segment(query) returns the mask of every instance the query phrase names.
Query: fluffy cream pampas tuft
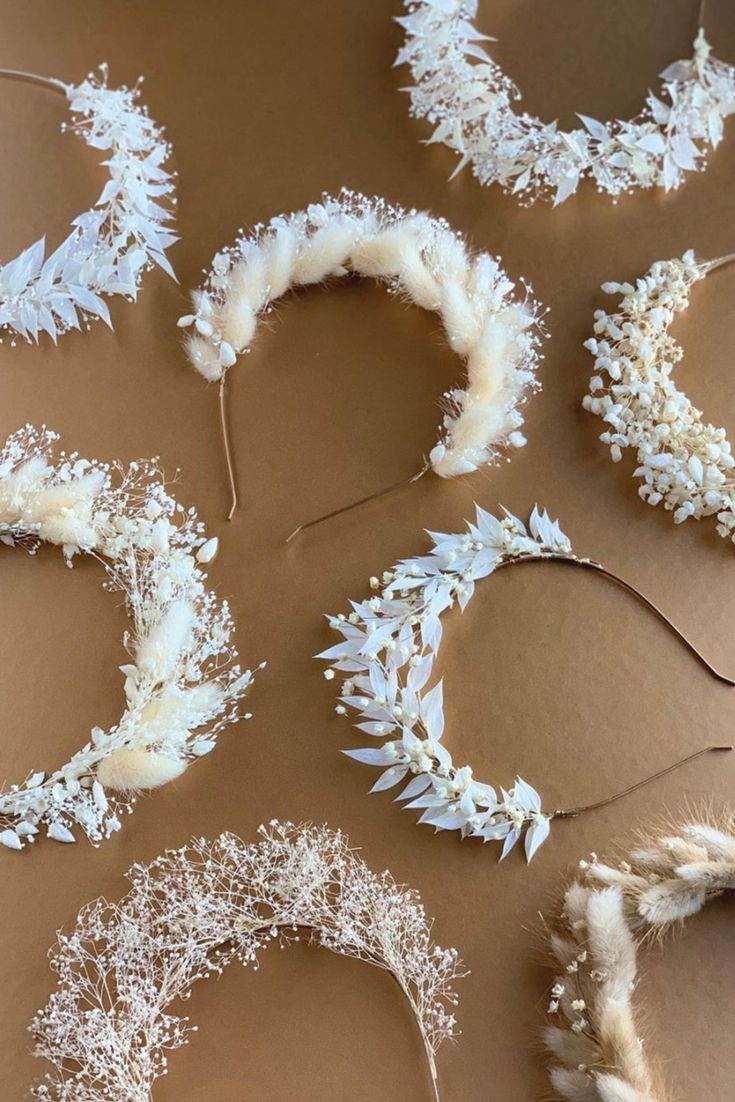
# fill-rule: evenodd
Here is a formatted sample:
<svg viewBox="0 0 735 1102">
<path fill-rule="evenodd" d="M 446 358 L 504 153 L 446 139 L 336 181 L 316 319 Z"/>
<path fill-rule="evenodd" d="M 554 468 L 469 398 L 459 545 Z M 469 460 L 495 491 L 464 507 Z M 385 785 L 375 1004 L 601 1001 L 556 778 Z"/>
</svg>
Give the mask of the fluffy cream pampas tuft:
<svg viewBox="0 0 735 1102">
<path fill-rule="evenodd" d="M 191 364 L 207 381 L 219 381 L 252 344 L 260 317 L 288 290 L 353 274 L 378 279 L 410 302 L 440 315 L 449 346 L 467 362 L 467 384 L 446 394 L 443 431 L 429 458 L 430 468 L 446 479 L 497 461 L 504 450 L 523 446 L 523 407 L 528 396 L 540 387 L 536 378 L 541 337 L 540 308 L 524 283 L 521 294 L 492 255 L 471 252 L 463 238 L 442 219 L 388 205 L 384 200 L 342 191 L 336 199 L 328 196 L 303 211 L 274 218 L 270 223 L 217 254 L 204 286 L 192 294 L 193 312 L 181 317 L 178 325 L 189 330 L 186 347 Z"/>
<path fill-rule="evenodd" d="M 581 861 L 579 875 L 566 891 L 560 923 L 551 936 L 552 953 L 560 970 L 552 989 L 549 1013 L 560 1023 L 545 1030 L 545 1042 L 555 1061 L 550 1077 L 556 1093 L 568 1102 L 665 1102 L 670 1097 L 651 1069 L 645 1045 L 637 1027 L 633 998 L 636 985 L 639 945 L 648 935 L 663 936 L 722 893 L 735 891 L 735 818 L 729 814 L 722 824 L 685 823 L 673 832 L 649 838 L 616 866 L 604 864 L 593 855 L 591 861 Z"/>
</svg>

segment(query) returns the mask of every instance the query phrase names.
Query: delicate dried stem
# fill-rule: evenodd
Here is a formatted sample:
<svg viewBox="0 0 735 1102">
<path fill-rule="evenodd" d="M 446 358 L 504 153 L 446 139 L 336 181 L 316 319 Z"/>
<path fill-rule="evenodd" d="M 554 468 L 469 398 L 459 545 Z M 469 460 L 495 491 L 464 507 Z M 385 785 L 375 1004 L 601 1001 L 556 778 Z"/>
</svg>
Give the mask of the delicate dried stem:
<svg viewBox="0 0 735 1102">
<path fill-rule="evenodd" d="M 227 469 L 231 500 L 231 505 L 227 518 L 230 522 L 237 508 L 238 502 L 235 474 L 227 422 L 225 399 L 225 388 L 226 374 L 222 375 L 219 388 L 219 407 L 223 446 Z"/>
<path fill-rule="evenodd" d="M 66 85 L 58 79 L 45 77 L 26 71 L 0 68 L 0 77 L 4 77 L 21 81 L 40 84 L 51 88 L 56 91 L 66 94 Z"/>
<path fill-rule="evenodd" d="M 400 481 L 349 504 L 336 509 L 308 522 L 302 524 L 292 531 L 285 541 L 287 545 L 299 534 L 303 531 L 379 498 L 387 495 L 416 482 L 431 469 L 431 465 L 426 461 L 421 469 L 408 478 Z"/>
</svg>

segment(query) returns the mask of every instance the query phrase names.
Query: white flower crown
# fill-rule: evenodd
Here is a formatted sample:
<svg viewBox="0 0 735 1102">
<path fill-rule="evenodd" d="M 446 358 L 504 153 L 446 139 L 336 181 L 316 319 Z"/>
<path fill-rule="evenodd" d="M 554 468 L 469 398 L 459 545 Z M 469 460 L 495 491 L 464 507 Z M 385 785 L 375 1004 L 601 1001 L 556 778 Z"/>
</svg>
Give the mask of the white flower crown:
<svg viewBox="0 0 735 1102">
<path fill-rule="evenodd" d="M 328 197 L 300 212 L 274 218 L 217 255 L 203 288 L 192 293 L 195 312 L 181 317 L 179 326 L 195 330 L 187 339 L 187 351 L 194 368 L 208 380 L 219 381 L 252 344 L 260 320 L 289 289 L 354 274 L 385 281 L 390 291 L 440 315 L 450 347 L 467 361 L 467 390 L 458 388 L 445 395 L 444 433 L 429 455 L 429 467 L 445 479 L 473 471 L 484 464 L 497 461 L 503 449 L 524 445 L 522 408 L 529 394 L 540 387 L 535 375 L 540 355 L 539 307 L 526 288 L 520 296 L 497 260 L 485 252 L 472 255 L 462 237 L 443 220 L 343 190 L 337 198 Z"/>
<path fill-rule="evenodd" d="M 692 285 L 729 258 L 698 263 L 690 250 L 679 260 L 657 261 L 636 284 L 604 283 L 602 291 L 623 296 L 618 310 L 610 314 L 600 309 L 595 312 L 594 336 L 584 343 L 595 358 L 595 373 L 590 380 L 590 393 L 583 399 L 583 407 L 601 417 L 607 427 L 599 438 L 609 447 L 612 460 L 618 463 L 626 449 L 635 449 L 638 465 L 633 476 L 642 480 L 638 495 L 650 505 L 663 504 L 677 523 L 716 514 L 718 534 L 735 541 L 735 460 L 725 429 L 703 421 L 701 412 L 677 386 L 672 376 L 673 366 L 683 358 L 682 349 L 668 331 L 677 314 L 688 308 Z"/>
<path fill-rule="evenodd" d="M 221 729 L 239 719 L 239 702 L 252 682 L 251 671 L 241 671 L 231 639 L 233 625 L 228 606 L 206 588 L 202 566 L 215 556 L 218 540 L 207 538 L 193 508 L 186 511 L 167 492 L 155 465 L 144 462 L 112 467 L 63 453 L 52 459 L 56 434 L 29 426 L 11 435 L 0 452 L 0 543 L 34 552 L 42 542 L 60 546 L 69 566 L 76 554 L 87 553 L 103 561 L 107 572 L 106 589 L 123 594 L 133 626 L 123 639 L 132 661 L 123 667 L 126 706 L 119 723 L 107 731 L 95 726 L 88 741 L 67 763 L 50 773 L 37 772 L 0 793 L 0 844 L 19 851 L 45 826 L 48 837 L 60 842 L 75 842 L 73 830 L 77 825 L 95 845 L 121 827 L 120 813 L 132 810 L 136 792 L 160 786 L 183 773 L 191 761 L 212 751 Z"/>
<path fill-rule="evenodd" d="M 522 98 L 519 90 L 480 44 L 491 39 L 479 33 L 471 21 L 479 10 L 477 0 L 404 0 L 409 14 L 397 20 L 406 31 L 406 41 L 395 64 L 409 64 L 414 82 L 410 90 L 412 116 L 426 119 L 436 127 L 427 142 L 442 142 L 461 156 L 453 176 L 469 163 L 481 185 L 496 183 L 529 204 L 540 198 L 552 198 L 556 206 L 575 192 L 581 178 L 589 177 L 613 199 L 637 187 L 679 188 L 686 172 L 704 167 L 704 145 L 718 146 L 722 136 L 722 119 L 735 110 L 735 68 L 713 58 L 701 26 L 694 42 L 692 59 L 676 61 L 661 73 L 663 84 L 661 98 L 649 92 L 643 112 L 632 120 L 605 123 L 579 114 L 583 127 L 568 132 L 514 108 L 513 101 Z"/>
<path fill-rule="evenodd" d="M 552 989 L 549 1013 L 561 1019 L 562 1025 L 549 1027 L 545 1033 L 546 1044 L 556 1061 L 550 1073 L 554 1090 L 569 1102 L 665 1102 L 670 1096 L 652 1072 L 632 1001 L 638 981 L 638 950 L 643 941 L 662 937 L 701 910 L 708 901 L 735 890 L 735 825 L 730 815 L 724 824 L 688 823 L 667 834 L 642 841 L 627 860 L 615 865 L 582 861 L 580 875 L 566 891 L 560 924 L 552 933 L 550 947 L 560 972 Z"/>
<path fill-rule="evenodd" d="M 370 583 L 375 596 L 352 604 L 352 612 L 326 618 L 343 639 L 316 656 L 331 663 L 323 676 L 332 681 L 336 671 L 344 676 L 336 712 L 344 716 L 350 710 L 359 716 L 357 727 L 383 745 L 343 751 L 349 758 L 384 770 L 370 792 L 382 791 L 407 782 L 399 797 L 408 809 L 421 809 L 420 821 L 440 830 L 459 830 L 462 836 L 502 842 L 502 860 L 525 833 L 525 853 L 529 861 L 549 835 L 551 819 L 575 817 L 628 793 L 703 754 L 730 747 L 708 747 L 609 798 L 587 806 L 544 812 L 538 791 L 518 776 L 509 791 L 475 780 L 471 766 L 457 766 L 442 741 L 444 731 L 443 682 L 439 680 L 426 692 L 442 640 L 441 615 L 456 603 L 463 612 L 474 593 L 476 582 L 504 567 L 529 561 L 559 561 L 592 571 L 619 585 L 662 620 L 715 678 L 732 686 L 735 682 L 717 671 L 665 615 L 631 584 L 593 560 L 575 556 L 570 540 L 544 510 L 533 509 L 528 527 L 506 510 L 502 521 L 476 505 L 476 518 L 462 534 L 430 533 L 433 545 L 427 555 L 403 560 Z"/>
<path fill-rule="evenodd" d="M 233 834 L 223 834 L 213 842 L 195 838 L 188 847 L 167 851 L 147 866 L 134 865 L 128 874 L 133 887 L 117 905 L 102 898 L 80 910 L 73 934 L 60 937 L 51 965 L 59 976 L 59 987 L 31 1025 L 36 1041 L 35 1054 L 52 1062 L 53 1069 L 31 1093 L 40 1102 L 149 1102 L 156 1079 L 166 1074 L 168 1051 L 183 1046 L 196 1028 L 174 1010 L 198 980 L 220 973 L 234 959 L 257 968 L 260 951 L 273 941 L 287 944 L 306 931 L 317 946 L 382 968 L 398 982 L 415 1016 L 429 1065 L 435 1098 L 439 1099 L 434 1055 L 442 1042 L 455 1034 L 453 982 L 463 974 L 456 950 L 439 948 L 432 940 L 431 927 L 417 894 L 396 884 L 389 872 L 373 873 L 338 830 L 272 821 L 258 844 L 246 844 Z"/>
<path fill-rule="evenodd" d="M 173 194 L 172 175 L 162 167 L 171 150 L 161 131 L 138 101 L 139 89 L 107 87 L 107 65 L 101 65 L 101 79 L 91 74 L 78 86 L 6 71 L 6 75 L 27 77 L 55 87 L 66 95 L 74 120 L 69 128 L 94 148 L 108 154 L 104 163 L 110 177 L 93 208 L 74 219 L 72 233 L 47 257 L 43 237 L 14 259 L 0 266 L 0 327 L 31 342 L 43 331 L 53 338 L 96 317 L 111 325 L 108 307 L 101 296 L 119 294 L 135 301 L 142 272 L 157 265 L 176 279 L 165 252 L 177 239 L 167 224 L 174 214 L 161 203 Z"/>
</svg>

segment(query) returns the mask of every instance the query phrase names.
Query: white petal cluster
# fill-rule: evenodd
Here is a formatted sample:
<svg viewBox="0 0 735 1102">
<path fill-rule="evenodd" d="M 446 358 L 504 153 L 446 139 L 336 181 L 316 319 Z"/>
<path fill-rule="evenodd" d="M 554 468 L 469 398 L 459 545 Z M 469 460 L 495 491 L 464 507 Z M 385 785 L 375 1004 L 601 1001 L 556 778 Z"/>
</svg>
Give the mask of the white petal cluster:
<svg viewBox="0 0 735 1102">
<path fill-rule="evenodd" d="M 394 976 L 408 1000 L 422 1038 L 432 1077 L 436 1081 L 435 1055 L 441 1043 L 455 1034 L 453 982 L 463 974 L 456 950 L 439 948 L 432 940 L 431 925 L 416 893 L 396 884 L 389 872 L 373 873 L 338 830 L 272 821 L 258 844 L 247 844 L 232 834 L 222 834 L 213 842 L 197 838 L 186 848 L 167 851 L 148 866 L 135 865 L 128 874 L 133 887 L 117 905 L 100 899 L 81 910 L 71 935 L 61 935 L 51 963 L 59 978 L 58 988 L 32 1024 L 37 1055 L 50 1061 L 54 1068 L 30 1093 L 40 1102 L 150 1102 L 155 1081 L 167 1072 L 168 1052 L 183 1045 L 196 1027 L 180 1014 L 178 1000 L 188 998 L 195 982 L 219 974 L 234 959 L 257 968 L 260 951 L 273 941 L 288 944 L 305 931 L 314 943 L 335 953 L 377 966 Z"/>
<path fill-rule="evenodd" d="M 59 842 L 74 842 L 74 827 L 79 827 L 95 845 L 121 827 L 120 814 L 132 809 L 136 792 L 157 787 L 181 774 L 191 761 L 211 751 L 222 728 L 240 719 L 239 704 L 253 677 L 249 670 L 241 670 L 231 638 L 234 627 L 228 606 L 208 590 L 202 566 L 216 551 L 192 508 L 187 511 L 168 494 L 155 464 L 142 462 L 113 467 L 66 453 L 54 454 L 55 434 L 28 426 L 12 435 L 0 451 L 0 542 L 35 552 L 42 542 L 60 546 L 69 567 L 78 553 L 88 553 L 103 562 L 107 573 L 105 588 L 123 595 L 132 626 L 123 639 L 131 661 L 120 668 L 124 678 L 125 709 L 119 723 L 107 731 L 95 726 L 88 742 L 65 764 L 51 773 L 37 772 L 0 793 L 0 844 L 19 851 L 45 827 L 48 836 Z"/>
<path fill-rule="evenodd" d="M 580 863 L 580 874 L 566 891 L 561 918 L 549 941 L 559 972 L 552 987 L 549 1012 L 561 1022 L 545 1030 L 546 1045 L 556 1061 L 550 1073 L 555 1092 L 570 1102 L 663 1102 L 671 1096 L 650 1066 L 646 1046 L 639 1033 L 633 999 L 637 984 L 638 950 L 643 941 L 662 937 L 719 895 L 735 890 L 735 824 L 731 818 L 725 824 L 685 823 L 672 834 L 647 839 L 624 861 L 613 867 L 593 859 Z"/>
<path fill-rule="evenodd" d="M 412 116 L 427 119 L 435 128 L 428 142 L 442 142 L 461 157 L 454 175 L 468 164 L 482 185 L 496 183 L 528 205 L 540 198 L 551 198 L 556 206 L 573 194 L 582 178 L 593 178 L 598 190 L 614 198 L 635 188 L 663 187 L 667 191 L 680 187 L 686 172 L 704 168 L 706 146 L 717 147 L 723 134 L 723 119 L 735 110 L 735 67 L 714 59 L 701 27 L 694 42 L 692 58 L 675 62 L 660 74 L 663 86 L 659 97 L 650 92 L 642 112 L 631 120 L 603 122 L 579 114 L 583 126 L 567 132 L 514 107 L 522 95 L 481 44 L 492 40 L 477 31 L 472 22 L 477 13 L 478 0 L 404 0 L 408 14 L 398 19 L 407 36 L 395 64 L 409 64 L 414 84 L 409 88 Z"/>
<path fill-rule="evenodd" d="M 638 495 L 651 506 L 661 504 L 672 512 L 675 523 L 716 514 L 719 535 L 735 540 L 735 459 L 724 429 L 703 421 L 702 414 L 672 380 L 673 366 L 682 359 L 682 349 L 668 332 L 675 316 L 687 308 L 692 285 L 706 275 L 712 263 L 697 263 L 691 250 L 680 259 L 656 262 L 636 284 L 605 283 L 602 290 L 623 296 L 618 310 L 610 314 L 598 309 L 595 314 L 594 337 L 584 343 L 595 358 L 595 370 L 582 405 L 605 421 L 606 428 L 599 438 L 609 447 L 612 460 L 618 462 L 626 448 L 634 448 L 638 464 L 633 476 L 642 480 Z"/>
<path fill-rule="evenodd" d="M 523 407 L 529 394 L 540 388 L 536 378 L 541 337 L 540 308 L 525 285 L 521 295 L 495 258 L 486 253 L 471 254 L 464 240 L 445 221 L 417 211 L 390 206 L 384 200 L 342 191 L 337 198 L 328 197 L 300 212 L 279 216 L 218 254 L 204 286 L 192 294 L 194 312 L 183 316 L 178 325 L 192 330 L 187 342 L 188 355 L 195 369 L 208 381 L 218 381 L 251 345 L 261 318 L 288 290 L 354 274 L 384 281 L 391 292 L 440 315 L 449 346 L 466 361 L 467 389 L 456 388 L 444 396 L 445 411 L 442 436 L 430 455 L 431 468 L 442 477 L 454 477 L 498 460 L 502 450 L 523 447 Z"/>
<path fill-rule="evenodd" d="M 542 811 L 540 796 L 533 787 L 519 777 L 508 791 L 475 780 L 471 766 L 457 766 L 442 741 L 444 729 L 443 686 L 441 679 L 426 691 L 442 639 L 441 615 L 456 603 L 463 611 L 474 593 L 475 583 L 509 562 L 528 557 L 574 558 L 570 541 L 547 513 L 534 508 L 528 527 L 507 511 L 502 521 L 476 506 L 476 520 L 461 534 L 430 533 L 434 545 L 426 556 L 404 560 L 370 583 L 376 594 L 365 602 L 353 602 L 350 615 L 329 616 L 329 625 L 342 635 L 342 641 L 316 656 L 329 662 L 328 679 L 337 671 L 345 676 L 336 713 L 346 714 L 348 709 L 359 716 L 358 728 L 379 741 L 378 747 L 343 751 L 348 757 L 384 770 L 371 791 L 381 791 L 408 782 L 398 797 L 408 809 L 421 809 L 420 821 L 440 830 L 459 830 L 463 836 L 503 842 L 502 860 L 525 833 L 526 854 L 529 861 L 549 834 L 550 817 Z"/>
<path fill-rule="evenodd" d="M 80 85 L 63 85 L 74 120 L 69 127 L 92 147 L 103 152 L 109 178 L 93 208 L 74 219 L 72 232 L 52 254 L 46 256 L 45 239 L 40 239 L 13 260 L 0 267 L 0 332 L 5 329 L 31 343 L 44 331 L 56 342 L 59 335 L 99 317 L 110 326 L 110 314 L 102 295 L 122 295 L 134 302 L 143 273 L 157 265 L 176 278 L 164 252 L 177 240 L 168 224 L 173 216 L 171 209 L 163 204 L 174 190 L 171 174 L 162 167 L 171 150 L 160 129 L 149 117 L 145 108 L 138 103 L 139 89 L 107 87 L 107 67 L 102 65 L 100 79 L 91 74 Z"/>
</svg>

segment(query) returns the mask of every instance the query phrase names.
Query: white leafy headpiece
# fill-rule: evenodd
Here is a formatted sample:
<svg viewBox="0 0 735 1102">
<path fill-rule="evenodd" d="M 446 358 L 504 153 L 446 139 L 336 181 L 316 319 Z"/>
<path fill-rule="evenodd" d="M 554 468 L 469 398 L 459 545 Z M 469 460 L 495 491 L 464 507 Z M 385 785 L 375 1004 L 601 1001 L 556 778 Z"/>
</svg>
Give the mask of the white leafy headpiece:
<svg viewBox="0 0 735 1102">
<path fill-rule="evenodd" d="M 493 40 L 478 32 L 472 21 L 478 11 L 478 0 L 403 0 L 409 14 L 398 19 L 407 36 L 396 63 L 410 65 L 414 85 L 409 89 L 412 115 L 427 119 L 435 128 L 428 142 L 442 142 L 461 157 L 453 175 L 469 164 L 481 185 L 496 183 L 528 204 L 539 198 L 551 198 L 556 206 L 575 192 L 582 178 L 592 178 L 598 189 L 614 198 L 636 188 L 662 187 L 667 191 L 680 187 L 686 172 L 704 168 L 706 146 L 717 147 L 722 137 L 723 119 L 735 110 L 735 68 L 714 58 L 700 25 L 691 58 L 674 62 L 663 71 L 661 96 L 650 93 L 639 116 L 605 123 L 579 114 L 583 126 L 569 132 L 513 107 L 522 95 L 481 44 Z"/>
<path fill-rule="evenodd" d="M 461 836 L 501 842 L 503 859 L 525 833 L 526 856 L 530 860 L 549 835 L 551 819 L 572 817 L 616 799 L 660 775 L 638 782 L 632 788 L 587 807 L 543 811 L 539 792 L 519 776 L 508 790 L 477 781 L 470 765 L 457 766 L 442 740 L 444 732 L 443 681 L 439 681 L 427 690 L 442 640 L 442 615 L 456 603 L 463 612 L 473 595 L 476 582 L 510 565 L 536 561 L 561 562 L 590 570 L 619 585 L 657 615 L 716 678 L 733 686 L 735 682 L 716 671 L 655 605 L 629 583 L 592 560 L 576 556 L 567 537 L 545 511 L 533 508 L 528 527 L 507 511 L 501 520 L 477 506 L 475 519 L 461 534 L 429 533 L 433 544 L 427 555 L 403 560 L 370 582 L 375 596 L 353 604 L 351 613 L 328 617 L 329 624 L 343 639 L 317 656 L 331 664 L 324 676 L 331 680 L 338 671 L 344 678 L 336 711 L 341 716 L 353 711 L 359 717 L 358 728 L 378 742 L 378 746 L 343 751 L 348 757 L 383 770 L 371 792 L 385 790 L 406 783 L 398 798 L 410 809 L 421 809 L 420 821 L 440 830 L 460 830 Z M 692 754 L 686 761 L 717 748 L 709 747 Z M 663 769 L 666 774 L 684 761 Z"/>
<path fill-rule="evenodd" d="M 595 370 L 582 405 L 602 419 L 606 426 L 599 438 L 608 446 L 612 460 L 619 463 L 628 448 L 635 452 L 638 465 L 632 475 L 640 479 L 639 496 L 650 505 L 661 505 L 673 513 L 674 523 L 715 515 L 718 534 L 735 542 L 735 459 L 725 429 L 704 421 L 702 413 L 675 383 L 671 369 L 683 358 L 683 350 L 669 331 L 676 316 L 688 308 L 692 286 L 711 272 L 734 258 L 730 256 L 711 261 L 697 262 L 691 249 L 680 259 L 656 262 L 636 284 L 610 282 L 602 285 L 605 293 L 622 295 L 618 309 L 610 314 L 601 309 L 595 310 L 594 335 L 584 343 L 595 358 Z"/>
<path fill-rule="evenodd" d="M 168 224 L 174 215 L 164 202 L 174 203 L 172 175 L 163 167 L 171 149 L 162 132 L 139 103 L 139 88 L 110 88 L 107 84 L 107 66 L 102 64 L 100 79 L 91 73 L 79 86 L 10 70 L 0 70 L 0 76 L 11 76 L 48 85 L 65 94 L 73 119 L 70 128 L 90 146 L 103 152 L 109 178 L 93 208 L 74 218 L 72 233 L 48 256 L 43 237 L 16 258 L 0 266 L 0 332 L 4 329 L 28 341 L 37 341 L 43 331 L 56 342 L 58 335 L 98 317 L 111 326 L 109 311 L 103 296 L 122 295 L 134 302 L 143 272 L 157 265 L 176 279 L 165 252 L 177 239 Z"/>
<path fill-rule="evenodd" d="M 178 1001 L 188 997 L 195 982 L 220 973 L 233 960 L 256 967 L 261 950 L 274 941 L 287 944 L 306 930 L 314 944 L 383 969 L 397 981 L 414 1014 L 428 1062 L 435 1100 L 439 1097 L 434 1057 L 441 1043 L 455 1034 L 453 982 L 463 974 L 456 950 L 439 948 L 432 940 L 431 926 L 416 892 L 398 886 L 389 872 L 373 873 L 339 830 L 271 821 L 258 844 L 247 844 L 233 834 L 221 834 L 213 843 L 199 837 L 183 849 L 169 850 L 147 866 L 136 865 L 127 873 L 133 887 L 117 905 L 102 898 L 81 909 L 71 935 L 61 935 L 51 963 L 59 978 L 58 989 L 32 1023 L 37 1052 L 54 1066 L 31 1094 L 40 1102 L 150 1102 L 155 1081 L 166 1072 L 168 1052 L 185 1044 L 195 1027 L 178 1014 Z"/>
<path fill-rule="evenodd" d="M 523 404 L 538 385 L 539 308 L 527 287 L 519 294 L 497 259 L 484 252 L 472 254 L 463 238 L 444 221 L 422 212 L 391 206 L 383 200 L 342 191 L 337 198 L 327 196 L 304 211 L 277 217 L 216 255 L 204 286 L 191 294 L 195 311 L 180 318 L 179 325 L 194 330 L 187 338 L 187 351 L 194 368 L 208 380 L 222 382 L 228 369 L 249 349 L 262 317 L 288 290 L 354 274 L 385 281 L 390 291 L 440 315 L 449 346 L 467 362 L 467 384 L 446 394 L 443 433 L 419 474 L 429 469 L 447 479 L 497 461 L 504 451 L 522 446 Z M 231 463 L 230 472 L 235 508 Z"/>
<path fill-rule="evenodd" d="M 0 793 L 0 843 L 11 850 L 22 850 L 44 827 L 48 836 L 59 842 L 74 842 L 77 827 L 96 845 L 121 827 L 121 813 L 131 810 L 138 791 L 153 789 L 181 775 L 190 763 L 214 749 L 219 731 L 240 719 L 240 704 L 253 676 L 240 668 L 231 638 L 234 627 L 228 606 L 208 589 L 202 567 L 216 555 L 217 539 L 208 539 L 193 509 L 186 510 L 168 494 L 155 463 L 137 462 L 126 468 L 83 459 L 74 454 L 53 455 L 56 434 L 28 426 L 12 435 L 0 451 L 0 543 L 34 552 L 42 542 L 60 547 L 70 567 L 76 554 L 91 554 L 105 565 L 108 591 L 122 593 L 133 626 L 123 639 L 131 661 L 123 666 L 125 709 L 119 722 L 108 730 L 93 728 L 88 742 L 65 764 L 51 772 L 37 771 Z"/>
</svg>

